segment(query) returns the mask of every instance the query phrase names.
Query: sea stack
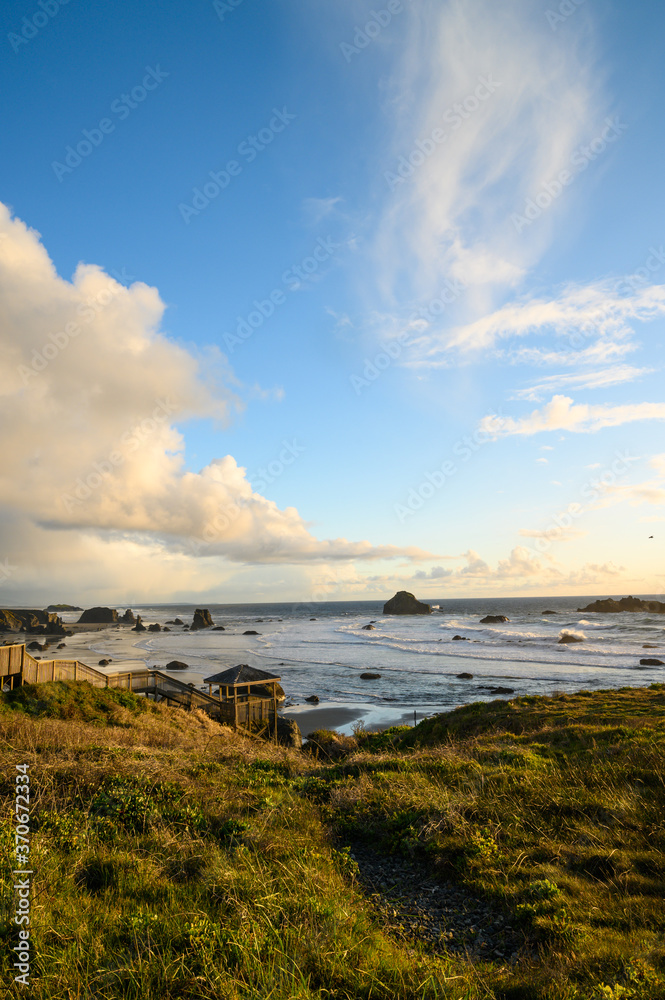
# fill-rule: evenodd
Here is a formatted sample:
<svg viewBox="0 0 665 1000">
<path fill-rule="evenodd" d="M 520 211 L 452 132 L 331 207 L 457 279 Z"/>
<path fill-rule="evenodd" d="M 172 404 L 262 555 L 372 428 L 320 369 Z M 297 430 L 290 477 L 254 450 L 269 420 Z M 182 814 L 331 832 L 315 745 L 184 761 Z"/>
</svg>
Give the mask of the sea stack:
<svg viewBox="0 0 665 1000">
<path fill-rule="evenodd" d="M 82 624 L 86 623 L 93 624 L 113 624 L 118 622 L 118 612 L 114 609 L 97 607 L 85 610 L 78 620 L 78 624 Z"/>
<path fill-rule="evenodd" d="M 412 593 L 401 591 L 385 604 L 383 610 L 383 614 L 396 615 L 422 615 L 431 613 L 431 609 L 429 605 L 419 602 Z"/>
<path fill-rule="evenodd" d="M 191 630 L 197 630 L 212 627 L 214 623 L 213 622 L 210 613 L 208 609 L 196 609 L 190 631 Z"/>
</svg>

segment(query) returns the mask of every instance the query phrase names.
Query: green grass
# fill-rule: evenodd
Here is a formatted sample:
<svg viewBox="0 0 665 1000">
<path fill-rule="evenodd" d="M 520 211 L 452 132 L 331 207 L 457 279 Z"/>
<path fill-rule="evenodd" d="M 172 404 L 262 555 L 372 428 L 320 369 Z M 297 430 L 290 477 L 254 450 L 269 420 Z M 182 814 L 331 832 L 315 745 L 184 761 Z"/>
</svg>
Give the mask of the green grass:
<svg viewBox="0 0 665 1000">
<path fill-rule="evenodd" d="M 200 714 L 157 706 L 130 694 L 69 683 L 31 686 L 0 696 L 0 721 L 4 918 L 0 928 L 3 984 L 11 983 L 9 950 L 17 935 L 9 921 L 10 833 L 15 764 L 31 764 L 34 973 L 32 995 L 36 1000 L 82 998 L 228 998 L 232 1000 L 426 1000 L 430 998 L 520 1000 L 665 1000 L 665 686 L 471 705 L 411 727 L 345 737 L 323 731 L 301 752 L 235 736 Z M 531 948 L 515 966 L 431 954 L 415 941 L 391 935 L 360 890 L 345 843 L 366 841 L 389 855 L 421 858 L 440 879 L 450 879 L 491 900 L 524 929 Z M 10 984 L 6 996 L 26 995 Z"/>
</svg>

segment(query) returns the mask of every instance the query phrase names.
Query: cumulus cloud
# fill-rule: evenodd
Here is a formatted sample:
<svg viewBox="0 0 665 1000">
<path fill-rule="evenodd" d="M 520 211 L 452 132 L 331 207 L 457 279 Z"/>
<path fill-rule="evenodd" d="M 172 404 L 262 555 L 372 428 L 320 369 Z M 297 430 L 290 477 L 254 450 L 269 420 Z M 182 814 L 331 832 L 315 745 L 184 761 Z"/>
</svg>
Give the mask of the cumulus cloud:
<svg viewBox="0 0 665 1000">
<path fill-rule="evenodd" d="M 588 433 L 597 431 L 607 427 L 613 427 L 636 421 L 649 420 L 665 420 L 665 403 L 642 403 L 622 405 L 601 405 L 575 404 L 572 398 L 556 394 L 542 409 L 533 411 L 527 416 L 517 419 L 508 417 L 488 416 L 481 420 L 479 430 L 486 432 L 494 438 L 516 435 L 524 435 L 528 436 L 548 431 L 564 430 L 575 433 Z"/>
<path fill-rule="evenodd" d="M 140 546 L 152 554 L 168 552 L 191 582 L 196 575 L 183 568 L 196 556 L 216 556 L 239 563 L 294 563 L 324 560 L 432 558 L 421 550 L 315 538 L 295 508 L 282 509 L 253 490 L 242 467 L 228 454 L 196 473 L 186 469 L 181 424 L 189 418 L 209 418 L 222 427 L 241 405 L 223 356 L 211 350 L 200 356 L 159 332 L 165 308 L 156 290 L 138 281 L 127 289 L 94 265 L 79 264 L 71 281 L 59 277 L 38 235 L 0 205 L 0 411 L 6 430 L 3 440 L 3 475 L 0 487 L 0 544 L 14 553 L 20 537 L 20 557 L 13 559 L 27 572 L 37 559 L 43 564 L 56 549 L 63 557 L 65 536 L 69 561 L 79 560 L 94 572 L 86 553 L 103 553 L 106 568 Z M 285 441 L 279 457 L 288 464 L 298 460 L 298 449 Z"/>
</svg>

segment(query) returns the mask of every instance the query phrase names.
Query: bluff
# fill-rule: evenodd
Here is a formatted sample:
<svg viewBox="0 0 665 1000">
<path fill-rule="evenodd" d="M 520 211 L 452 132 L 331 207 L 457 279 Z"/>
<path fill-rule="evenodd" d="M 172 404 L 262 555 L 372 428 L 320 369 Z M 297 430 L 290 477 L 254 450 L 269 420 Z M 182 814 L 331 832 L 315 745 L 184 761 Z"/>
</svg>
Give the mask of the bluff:
<svg viewBox="0 0 665 1000">
<path fill-rule="evenodd" d="M 629 596 L 618 601 L 611 598 L 596 601 L 583 608 L 577 608 L 578 612 L 597 613 L 645 612 L 660 614 L 665 614 L 665 603 L 654 600 L 645 600 Z"/>
<path fill-rule="evenodd" d="M 64 635 L 65 631 L 62 621 L 57 614 L 39 610 L 1 609 L 0 614 L 0 631 L 25 632 L 31 634 L 52 635 Z"/>
<path fill-rule="evenodd" d="M 401 591 L 385 604 L 383 610 L 383 614 L 398 615 L 422 615 L 431 613 L 431 609 L 429 605 L 419 602 L 412 593 Z"/>
</svg>

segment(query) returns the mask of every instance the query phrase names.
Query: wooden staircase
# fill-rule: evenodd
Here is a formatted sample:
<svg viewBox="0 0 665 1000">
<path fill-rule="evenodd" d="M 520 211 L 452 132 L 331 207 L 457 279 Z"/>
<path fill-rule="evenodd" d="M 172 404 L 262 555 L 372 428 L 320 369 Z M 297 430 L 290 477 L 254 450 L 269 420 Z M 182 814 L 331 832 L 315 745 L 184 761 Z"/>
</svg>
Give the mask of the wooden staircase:
<svg viewBox="0 0 665 1000">
<path fill-rule="evenodd" d="M 0 690 L 11 689 L 20 685 L 70 680 L 85 681 L 95 687 L 126 690 L 185 708 L 202 710 L 222 724 L 247 731 L 255 721 L 265 722 L 269 731 L 271 722 L 275 723 L 271 700 L 252 697 L 245 700 L 224 699 L 200 692 L 191 684 L 184 683 L 161 671 L 147 669 L 129 672 L 104 673 L 77 660 L 37 660 L 27 650 L 25 643 L 0 647 Z"/>
</svg>

